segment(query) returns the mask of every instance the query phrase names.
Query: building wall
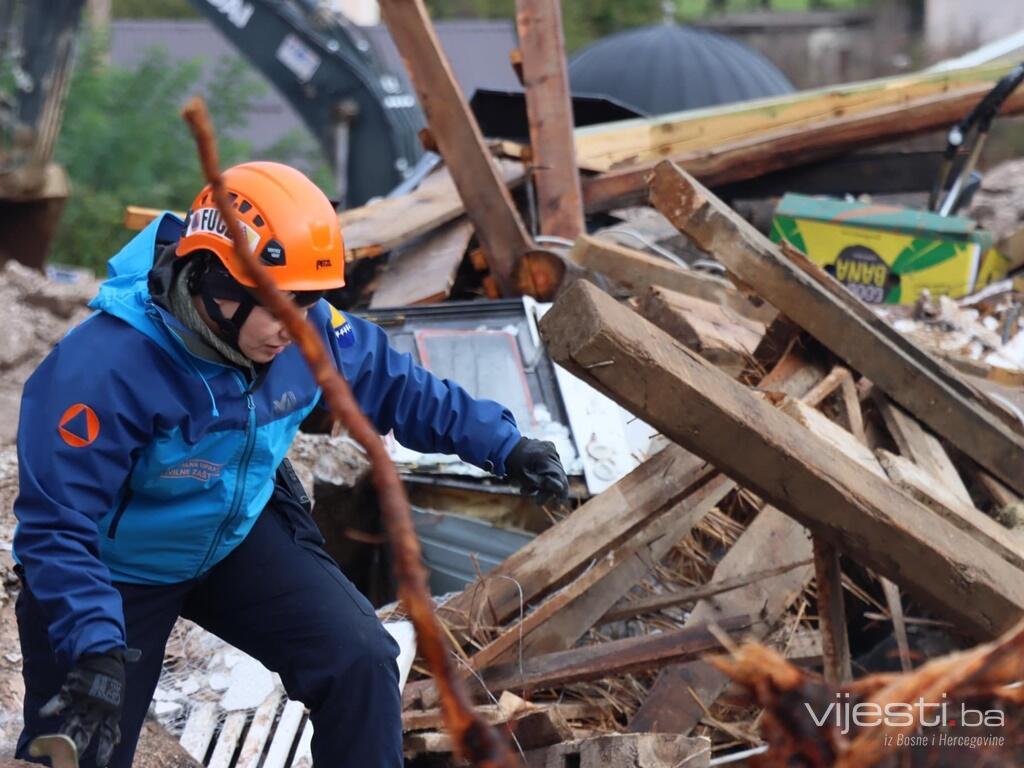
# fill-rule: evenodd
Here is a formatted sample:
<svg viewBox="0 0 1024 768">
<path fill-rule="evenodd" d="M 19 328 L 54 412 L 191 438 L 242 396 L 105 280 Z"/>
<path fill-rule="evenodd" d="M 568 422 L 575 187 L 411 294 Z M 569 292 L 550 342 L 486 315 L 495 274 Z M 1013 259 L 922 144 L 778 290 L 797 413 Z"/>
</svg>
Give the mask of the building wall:
<svg viewBox="0 0 1024 768">
<path fill-rule="evenodd" d="M 732 37 L 754 48 L 776 65 L 799 90 L 893 75 L 910 68 L 909 45 L 909 16 L 900 0 L 886 0 L 877 4 L 872 12 L 854 12 L 818 11 L 802 13 L 782 13 L 760 12 L 727 15 L 700 22 L 698 26 Z"/>
<path fill-rule="evenodd" d="M 377 25 L 380 21 L 380 12 L 377 0 L 333 0 L 333 7 L 357 25 L 366 26 Z"/>
<path fill-rule="evenodd" d="M 960 54 L 1018 31 L 1024 28 L 1024 3 L 1020 0 L 926 0 L 924 26 L 925 41 L 930 59 L 935 59 Z"/>
</svg>

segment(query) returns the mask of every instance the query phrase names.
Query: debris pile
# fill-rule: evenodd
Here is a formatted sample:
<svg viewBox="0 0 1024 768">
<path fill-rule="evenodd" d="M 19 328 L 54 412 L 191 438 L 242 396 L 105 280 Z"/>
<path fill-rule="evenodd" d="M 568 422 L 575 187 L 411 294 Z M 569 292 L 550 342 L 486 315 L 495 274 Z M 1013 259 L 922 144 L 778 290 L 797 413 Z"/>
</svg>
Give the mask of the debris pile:
<svg viewBox="0 0 1024 768">
<path fill-rule="evenodd" d="M 926 294 L 909 306 L 867 306 L 786 239 L 775 243 L 738 214 L 732 202 L 777 196 L 791 185 L 848 184 L 842 193 L 920 191 L 919 158 L 863 149 L 947 127 L 980 100 L 1008 67 L 992 64 L 573 131 L 555 2 L 519 0 L 520 56 L 532 146 L 485 139 L 455 85 L 421 2 L 381 1 L 382 13 L 407 64 L 429 124 L 421 139 L 444 159 L 391 197 L 342 213 L 351 285 L 336 300 L 386 327 L 394 345 L 439 374 L 460 378 L 455 351 L 470 359 L 476 393 L 507 401 L 530 434 L 553 436 L 573 480 L 570 504 L 528 516 L 512 489 L 478 471 L 391 445 L 418 513 L 439 531 L 461 513 L 499 525 L 453 528 L 434 537 L 426 559 L 457 591 L 435 600 L 454 664 L 482 722 L 500 727 L 525 765 L 540 768 L 693 768 L 723 764 L 854 766 L 1017 764 L 1022 756 L 1020 623 L 1024 613 L 1024 397 L 1023 290 L 1011 277 L 961 299 Z M 152 711 L 195 760 L 215 768 L 309 766 L 312 728 L 300 703 L 289 701 L 275 675 L 197 627 L 180 622 L 172 638 Z M 387 570 L 367 456 L 347 437 L 306 433 L 294 444 L 290 459 L 309 490 L 329 548 L 362 588 L 359 570 Z M 17 308 L 0 364 L 12 403 L 26 375 L 70 324 L 81 318 L 95 284 L 58 288 L 38 275 L 8 264 L 0 290 Z M 438 683 L 412 654 L 403 700 L 404 746 L 412 766 L 457 763 L 457 746 L 444 728 Z M 1011 268 L 1024 262 L 1013 165 L 1006 167 L 975 197 L 973 215 L 992 230 Z M 9 549 L 16 457 L 9 447 L 0 452 L 0 548 Z M 9 598 L 0 610 L 0 656 L 16 671 L 14 634 Z M 859 250 L 849 261 L 871 278 L 879 265 Z M 0 679 L 0 707 L 18 699 L 17 684 Z M 157 212 L 129 209 L 127 225 L 144 227 Z M 379 604 L 393 598 L 387 582 L 363 589 Z M 891 704 L 900 718 L 862 718 Z M 1007 112 L 1024 111 L 1024 94 L 1006 100 Z M 383 619 L 404 619 L 402 605 L 380 611 Z M 921 272 L 937 256 L 914 253 Z M 512 521 L 530 533 L 497 530 Z M 6 586 L 17 591 L 6 557 Z"/>
</svg>

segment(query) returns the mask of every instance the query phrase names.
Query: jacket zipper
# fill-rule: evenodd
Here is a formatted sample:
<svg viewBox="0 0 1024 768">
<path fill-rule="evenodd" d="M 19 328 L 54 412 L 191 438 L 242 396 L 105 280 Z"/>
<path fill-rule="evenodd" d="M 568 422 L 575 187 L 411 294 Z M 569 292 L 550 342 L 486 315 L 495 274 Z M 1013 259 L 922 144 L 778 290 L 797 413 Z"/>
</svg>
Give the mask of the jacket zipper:
<svg viewBox="0 0 1024 768">
<path fill-rule="evenodd" d="M 195 575 L 197 579 L 204 571 L 208 563 L 218 548 L 230 524 L 236 517 L 244 499 L 248 465 L 251 459 L 255 443 L 256 421 L 255 402 L 252 394 L 239 375 L 238 379 L 246 398 L 248 413 L 248 422 L 246 430 L 246 442 L 239 465 L 238 478 L 231 506 L 228 513 L 219 526 L 206 555 Z"/>
<path fill-rule="evenodd" d="M 115 538 L 121 520 L 130 502 L 133 495 L 131 488 L 126 488 L 122 499 L 115 512 L 108 530 L 107 537 L 111 540 Z"/>
</svg>

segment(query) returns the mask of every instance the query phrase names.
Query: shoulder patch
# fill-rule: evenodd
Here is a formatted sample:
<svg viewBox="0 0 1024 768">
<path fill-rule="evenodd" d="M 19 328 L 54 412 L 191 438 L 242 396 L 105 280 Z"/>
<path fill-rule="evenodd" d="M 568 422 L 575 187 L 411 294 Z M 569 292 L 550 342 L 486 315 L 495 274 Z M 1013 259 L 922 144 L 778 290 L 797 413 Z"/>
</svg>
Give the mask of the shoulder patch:
<svg viewBox="0 0 1024 768">
<path fill-rule="evenodd" d="M 342 312 L 331 305 L 331 322 L 333 330 L 339 346 L 343 348 L 352 346 L 355 342 L 354 332 L 354 328 Z"/>
<path fill-rule="evenodd" d="M 77 448 L 85 447 L 93 443 L 98 436 L 100 429 L 99 419 L 93 409 L 83 403 L 78 403 L 68 408 L 61 417 L 58 427 L 58 431 L 61 437 L 67 445 Z"/>
</svg>

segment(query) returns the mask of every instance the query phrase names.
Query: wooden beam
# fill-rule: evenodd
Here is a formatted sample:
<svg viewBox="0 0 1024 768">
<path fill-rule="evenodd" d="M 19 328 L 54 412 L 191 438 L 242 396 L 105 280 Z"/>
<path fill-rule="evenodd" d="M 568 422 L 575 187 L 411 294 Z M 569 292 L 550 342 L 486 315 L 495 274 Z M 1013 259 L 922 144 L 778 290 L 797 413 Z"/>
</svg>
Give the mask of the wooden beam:
<svg viewBox="0 0 1024 768">
<path fill-rule="evenodd" d="M 659 166 L 651 187 L 652 201 L 661 212 L 700 247 L 712 254 L 743 281 L 757 286 L 759 294 L 939 434 L 1016 490 L 1024 490 L 1024 438 L 984 404 L 984 399 L 954 371 L 913 345 L 827 274 L 805 259 L 796 264 L 797 253 L 789 251 L 785 254 L 682 170 L 668 162 Z"/>
<path fill-rule="evenodd" d="M 346 261 L 378 257 L 431 232 L 465 213 L 465 206 L 447 170 L 443 169 L 429 176 L 414 192 L 394 198 L 380 200 L 341 212 L 339 218 L 346 249 Z M 125 228 L 141 230 L 164 211 L 128 205 L 125 212 Z M 511 188 L 519 186 L 525 178 L 524 166 L 520 162 L 497 160 L 498 170 L 503 182 Z M 184 218 L 185 212 L 174 212 L 180 218 Z"/>
<path fill-rule="evenodd" d="M 811 544 L 803 527 L 776 509 L 767 506 L 751 522 L 715 568 L 713 581 L 722 581 L 743 576 L 758 568 L 779 568 L 796 563 L 804 563 L 741 589 L 721 594 L 698 602 L 683 627 L 694 626 L 742 611 L 759 616 L 763 621 L 750 632 L 756 639 L 763 640 L 778 624 L 790 604 L 806 587 L 812 575 L 812 567 L 806 564 L 812 556 Z M 631 732 L 655 731 L 687 734 L 730 684 L 727 677 L 702 660 L 664 668 L 643 703 L 627 726 Z"/>
<path fill-rule="evenodd" d="M 696 606 L 686 621 L 696 623 L 710 617 L 755 611 L 764 619 L 766 632 L 782 617 L 788 605 L 805 587 L 812 573 L 805 560 L 800 561 L 800 554 L 810 559 L 811 549 L 804 528 L 777 510 L 769 508 L 761 511 L 726 554 L 715 570 L 712 581 L 723 583 L 748 576 L 755 568 L 779 569 L 778 574 L 760 579 L 741 589 L 703 600 Z M 703 715 L 702 701 L 713 702 L 729 683 L 725 677 L 701 661 L 669 668 L 663 671 L 630 726 L 635 731 L 658 729 L 688 731 Z M 825 372 L 806 359 L 802 349 L 790 348 L 759 381 L 760 387 L 793 396 L 803 396 Z"/>
<path fill-rule="evenodd" d="M 560 3 L 556 0 L 517 0 L 516 20 L 521 54 L 523 82 L 529 123 L 532 168 L 541 234 L 574 239 L 585 231 L 580 180 L 576 165 L 573 135 L 573 114 L 569 86 Z"/>
<path fill-rule="evenodd" d="M 481 623 L 502 624 L 520 611 L 521 606 L 561 586 L 579 569 L 674 507 L 676 503 L 690 495 L 714 473 L 710 466 L 677 446 L 669 446 L 640 465 L 616 484 L 592 499 L 510 556 L 491 572 L 467 586 L 465 590 L 437 610 L 452 626 L 468 628 Z"/>
<path fill-rule="evenodd" d="M 692 659 L 700 655 L 724 650 L 715 635 L 705 626 L 697 626 L 589 645 L 544 655 L 488 669 L 482 675 L 484 688 L 476 686 L 475 695 L 484 696 L 508 690 L 530 693 L 534 691 L 650 670 L 666 664 Z M 714 622 L 724 631 L 735 634 L 749 630 L 756 622 L 748 616 L 722 618 Z"/>
<path fill-rule="evenodd" d="M 564 720 L 583 720 L 600 717 L 604 711 L 599 704 L 574 702 L 545 705 L 525 703 L 528 711 L 537 711 L 552 710 L 557 711 L 560 718 Z M 403 711 L 402 716 L 403 731 L 434 730 L 444 727 L 443 713 L 439 708 L 423 711 Z M 475 707 L 474 711 L 487 724 L 499 724 L 508 720 L 510 715 L 506 707 L 492 704 Z"/>
<path fill-rule="evenodd" d="M 824 536 L 860 562 L 895 581 L 978 636 L 992 636 L 1009 627 L 1024 610 L 1024 583 L 1021 570 L 994 556 L 989 549 L 802 427 L 589 283 L 577 281 L 561 297 L 540 323 L 551 358 L 649 423 L 671 439 L 713 463 L 732 478 Z"/>
<path fill-rule="evenodd" d="M 924 428 L 920 423 L 876 390 L 873 390 L 875 402 L 889 432 L 902 455 L 916 464 L 955 497 L 963 505 L 974 506 L 972 499 L 956 468 L 938 439 Z"/>
<path fill-rule="evenodd" d="M 392 254 L 384 273 L 378 277 L 370 304 L 371 309 L 386 307 L 398 307 L 443 301 L 450 295 L 456 273 L 464 257 L 473 233 L 472 225 L 464 218 L 443 226 L 420 241 Z"/>
<path fill-rule="evenodd" d="M 593 626 L 606 619 L 607 612 L 669 552 L 712 509 L 737 487 L 723 475 L 712 479 L 617 549 L 613 559 L 610 555 L 592 567 L 569 586 L 529 614 L 520 626 L 509 627 L 491 646 L 503 646 L 502 655 L 489 658 L 507 660 L 512 647 L 524 656 L 570 648 Z M 801 361 L 800 366 L 778 365 L 761 380 L 764 384 L 796 394 L 802 392 L 807 379 L 817 375 L 813 365 Z M 484 648 L 472 658 L 471 664 L 475 664 L 488 649 Z M 607 567 L 610 560 L 616 563 L 612 568 Z"/>
<path fill-rule="evenodd" d="M 912 137 L 947 127 L 979 102 L 990 89 L 988 83 L 868 113 L 834 118 L 824 121 L 673 156 L 673 160 L 708 186 L 732 184 L 780 170 L 826 159 L 852 150 Z M 584 204 L 587 212 L 598 212 L 640 203 L 644 198 L 649 177 L 657 160 L 588 179 L 584 184 Z M 1024 92 L 1018 92 L 1008 99 L 1002 110 L 1003 114 L 1016 114 L 1024 110 Z"/>
<path fill-rule="evenodd" d="M 637 307 L 640 314 L 709 361 L 734 376 L 746 369 L 765 332 L 765 325 L 747 318 L 721 305 L 656 286 L 640 297 Z"/>
<path fill-rule="evenodd" d="M 609 609 L 627 592 L 650 573 L 657 563 L 664 559 L 670 549 L 686 536 L 710 511 L 736 488 L 735 483 L 720 474 L 707 483 L 642 533 L 638 542 L 620 555 L 617 566 L 606 573 L 572 601 L 537 628 L 523 640 L 523 652 L 526 656 L 570 648 L 594 626 L 598 624 Z"/>
<path fill-rule="evenodd" d="M 639 616 L 689 604 L 728 592 L 747 587 L 759 581 L 781 575 L 800 567 L 809 565 L 810 561 L 788 562 L 773 568 L 755 571 L 738 576 L 710 582 L 704 585 L 679 589 L 633 601 L 620 602 L 601 618 L 601 623 L 608 623 L 630 619 Z"/>
<path fill-rule="evenodd" d="M 1024 569 L 1024 542 L 1002 525 L 971 505 L 964 504 L 944 486 L 938 483 L 914 463 L 905 458 L 880 449 L 876 454 L 889 479 L 898 487 L 943 518 L 988 548 L 992 553 L 1019 568 Z"/>
<path fill-rule="evenodd" d="M 637 297 L 654 287 L 658 286 L 724 306 L 741 315 L 759 322 L 770 322 L 776 312 L 768 306 L 758 307 L 749 301 L 727 280 L 695 270 L 684 269 L 663 258 L 651 255 L 607 239 L 585 234 L 577 239 L 570 253 L 570 258 L 581 266 L 604 275 L 620 284 Z"/>
<path fill-rule="evenodd" d="M 711 148 L 785 130 L 795 131 L 807 125 L 903 105 L 926 98 L 985 84 L 989 87 L 1013 68 L 1006 62 L 946 73 L 918 73 L 787 94 L 771 98 L 679 112 L 672 114 L 609 123 L 577 129 L 577 159 L 588 168 L 610 170 L 619 165 L 655 161 L 697 150 Z"/>
<path fill-rule="evenodd" d="M 460 89 L 437 37 L 423 0 L 380 0 L 381 15 L 405 64 L 434 139 L 466 207 L 466 211 L 483 246 L 493 276 L 504 295 L 517 295 L 516 270 L 520 259 L 534 247 L 508 191 L 501 179 L 478 126 Z"/>
<path fill-rule="evenodd" d="M 815 579 L 817 590 L 818 617 L 824 662 L 824 676 L 827 683 L 837 687 L 853 679 L 847 623 L 845 613 L 839 551 L 820 537 L 815 536 L 813 542 Z"/>
</svg>

